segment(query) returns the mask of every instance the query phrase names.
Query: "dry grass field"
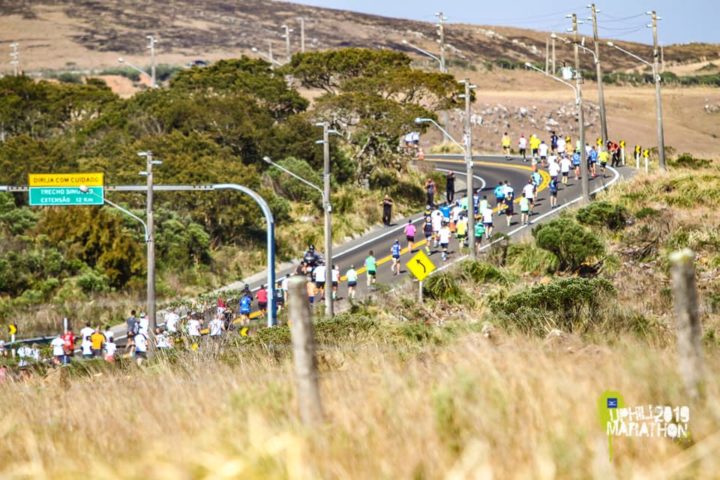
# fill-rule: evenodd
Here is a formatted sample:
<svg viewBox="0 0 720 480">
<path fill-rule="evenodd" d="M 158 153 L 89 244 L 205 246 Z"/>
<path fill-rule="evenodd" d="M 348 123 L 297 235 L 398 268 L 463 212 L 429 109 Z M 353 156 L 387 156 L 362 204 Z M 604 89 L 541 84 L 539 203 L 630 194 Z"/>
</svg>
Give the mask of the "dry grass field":
<svg viewBox="0 0 720 480">
<path fill-rule="evenodd" d="M 274 359 L 258 352 L 236 350 L 219 360 L 203 354 L 187 355 L 173 365 L 164 361 L 149 368 L 110 372 L 101 368 L 81 378 L 62 378 L 60 370 L 46 378 L 0 387 L 1 431 L 4 440 L 0 446 L 0 475 L 4 478 L 161 478 L 436 478 L 459 479 L 484 478 L 715 478 L 719 468 L 720 414 L 716 400 L 720 392 L 716 374 L 708 376 L 707 403 L 690 403 L 675 372 L 675 356 L 672 348 L 652 348 L 629 339 L 612 346 L 598 346 L 567 337 L 555 342 L 508 336 L 489 340 L 480 334 L 467 333 L 441 345 L 394 347 L 379 340 L 343 345 L 323 351 L 321 385 L 327 422 L 316 430 L 303 427 L 298 420 L 289 358 Z M 612 463 L 608 456 L 606 435 L 597 412 L 598 397 L 607 389 L 621 392 L 628 405 L 664 404 L 690 406 L 693 443 L 684 445 L 666 438 L 614 438 Z M 715 350 L 706 356 L 709 371 L 718 372 L 720 360 Z"/>
</svg>

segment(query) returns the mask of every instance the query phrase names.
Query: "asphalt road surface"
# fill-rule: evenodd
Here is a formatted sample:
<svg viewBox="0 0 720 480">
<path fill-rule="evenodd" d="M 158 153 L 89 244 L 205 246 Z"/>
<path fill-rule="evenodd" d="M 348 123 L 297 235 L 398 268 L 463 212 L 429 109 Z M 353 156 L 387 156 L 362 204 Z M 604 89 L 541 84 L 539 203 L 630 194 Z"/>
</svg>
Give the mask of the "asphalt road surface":
<svg viewBox="0 0 720 480">
<path fill-rule="evenodd" d="M 371 232 L 361 237 L 334 248 L 333 262 L 339 266 L 342 275 L 335 310 L 339 312 L 349 305 L 345 275 L 350 265 L 354 265 L 359 277 L 356 292 L 356 300 L 363 300 L 370 292 L 366 283 L 367 278 L 364 266 L 365 260 L 371 249 L 377 261 L 377 284 L 392 285 L 402 281 L 413 281 L 405 265 L 417 250 L 426 248 L 422 227 L 424 217 L 422 212 L 410 218 L 418 228 L 413 252 L 409 252 L 403 229 L 409 218 L 395 219 L 391 225 Z M 532 172 L 530 163 L 518 158 L 507 158 L 499 156 L 474 156 L 473 187 L 481 189 L 480 196 L 486 195 L 491 206 L 495 206 L 494 189 L 498 182 L 508 180 L 515 191 L 516 199 L 520 198 L 522 188 L 528 181 Z M 547 219 L 571 204 L 581 200 L 581 182 L 574 179 L 572 172 L 567 186 L 560 186 L 557 208 L 551 210 L 549 202 L 549 174 L 541 169 L 542 181 L 537 193 L 530 227 L 520 225 L 519 206 L 515 208 L 515 213 L 509 226 L 504 215 L 494 215 L 494 233 L 501 232 L 512 236 L 532 227 L 535 223 Z M 464 198 L 466 170 L 462 155 L 427 155 L 424 162 L 443 172 L 452 171 L 456 172 L 456 199 Z M 590 180 L 590 191 L 595 193 L 624 176 L 631 175 L 631 167 L 622 167 L 618 170 L 608 169 L 604 177 L 602 175 Z M 441 268 L 466 255 L 469 249 L 460 250 L 454 238 L 450 244 L 448 261 L 443 262 L 440 250 L 431 248 L 429 256 L 437 268 Z M 394 276 L 391 269 L 392 263 L 390 252 L 391 246 L 395 239 L 399 239 L 403 248 L 401 252 L 401 272 L 399 276 Z M 257 310 L 251 316 L 255 325 L 264 325 L 265 321 Z M 444 200 L 444 185 L 437 185 L 436 204 Z M 114 328 L 117 339 L 123 340 L 125 332 L 124 324 Z M 291 273 L 294 268 L 277 271 L 278 280 Z M 256 291 L 265 280 L 261 279 L 250 283 L 251 290 Z M 315 301 L 316 313 L 324 312 L 324 303 Z M 483 240 L 484 249 L 489 247 L 488 240 Z M 228 306 L 237 311 L 236 302 Z M 158 324 L 164 320 L 158 315 Z"/>
<path fill-rule="evenodd" d="M 422 227 L 424 219 L 422 212 L 410 217 L 418 228 L 413 252 L 409 252 L 403 230 L 408 218 L 395 219 L 391 225 L 345 244 L 334 248 L 333 262 L 339 266 L 342 276 L 338 291 L 337 312 L 348 305 L 345 273 L 352 264 L 358 273 L 358 284 L 356 288 L 356 300 L 361 300 L 369 294 L 364 263 L 371 249 L 377 261 L 377 284 L 393 285 L 412 276 L 405 266 L 414 253 L 426 247 Z M 486 195 L 491 205 L 495 206 L 494 189 L 498 182 L 508 180 L 516 192 L 516 200 L 520 197 L 522 188 L 528 181 L 532 172 L 531 164 L 518 158 L 506 159 L 502 157 L 474 156 L 473 188 L 481 188 L 480 196 Z M 542 221 L 580 199 L 582 193 L 580 181 L 575 180 L 572 173 L 567 187 L 561 185 L 558 195 L 558 208 L 551 209 L 549 202 L 549 174 L 541 169 L 543 180 L 539 188 L 529 227 L 520 225 L 519 208 L 516 203 L 515 213 L 508 227 L 504 215 L 494 215 L 494 231 L 513 235 L 533 226 L 535 222 Z M 442 171 L 454 171 L 456 175 L 456 199 L 464 198 L 466 170 L 462 155 L 427 155 L 425 162 Z M 449 247 L 450 254 L 447 262 L 442 262 L 440 250 L 431 248 L 430 257 L 436 267 L 440 268 L 469 253 L 468 249 L 460 250 L 454 238 Z M 605 175 L 590 180 L 590 192 L 598 191 L 621 177 L 621 173 L 608 169 Z M 402 246 L 401 257 L 401 273 L 399 277 L 393 275 L 390 248 L 395 239 L 399 239 Z M 435 198 L 437 204 L 444 200 L 444 185 L 438 185 L 438 192 Z M 324 305 L 316 303 L 316 312 L 324 312 Z M 262 280 L 250 285 L 253 290 L 260 286 Z M 279 271 L 278 279 L 292 272 Z M 253 312 L 253 318 L 259 318 L 259 312 Z M 483 239 L 483 246 L 488 247 L 488 241 Z M 629 166 L 620 169 L 629 170 Z"/>
</svg>

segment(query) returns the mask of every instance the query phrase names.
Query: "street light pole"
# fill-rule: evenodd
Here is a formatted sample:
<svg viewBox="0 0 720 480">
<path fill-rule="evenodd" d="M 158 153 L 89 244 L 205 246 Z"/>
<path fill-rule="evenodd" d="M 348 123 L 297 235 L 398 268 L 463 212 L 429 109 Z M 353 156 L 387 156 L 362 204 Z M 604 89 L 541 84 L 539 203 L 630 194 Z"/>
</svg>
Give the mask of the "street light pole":
<svg viewBox="0 0 720 480">
<path fill-rule="evenodd" d="M 154 333 L 156 326 L 156 269 L 154 235 L 154 230 L 153 185 L 154 181 L 153 174 L 153 166 L 163 163 L 161 161 L 153 160 L 153 154 L 149 151 L 139 152 L 138 155 L 146 158 L 146 170 L 140 174 L 147 176 L 146 211 L 147 237 L 146 243 L 147 245 L 147 314 L 151 331 Z"/>
<path fill-rule="evenodd" d="M 572 29 L 574 36 L 574 48 L 575 68 L 576 90 L 580 141 L 581 181 L 584 202 L 590 202 L 589 189 L 589 175 L 586 157 L 585 140 L 585 131 L 582 92 L 582 78 L 580 69 L 578 35 L 578 24 L 577 15 L 573 13 L 571 17 L 572 19 Z"/>
<path fill-rule="evenodd" d="M 658 138 L 658 148 L 659 168 L 664 171 L 666 170 L 666 165 L 664 141 L 663 116 L 662 113 L 661 80 L 659 66 L 660 52 L 658 44 L 657 27 L 657 22 L 659 18 L 654 10 L 649 13 L 652 19 L 651 25 L 653 36 L 653 73 L 655 81 L 656 99 L 657 132 Z"/>
<path fill-rule="evenodd" d="M 323 127 L 323 139 L 319 142 L 323 144 L 323 156 L 324 160 L 323 177 L 323 199 L 324 221 L 324 246 L 326 258 L 325 300 L 326 316 L 331 319 L 334 315 L 334 300 L 332 294 L 332 237 L 330 189 L 330 150 L 329 137 L 330 131 L 328 121 L 317 125 Z"/>
<path fill-rule="evenodd" d="M 595 62 L 599 103 L 601 126 L 601 135 L 604 143 L 609 140 L 609 136 L 607 127 L 607 123 L 603 85 L 601 64 L 600 63 L 599 41 L 597 15 L 598 11 L 594 3 L 589 6 L 592 12 L 594 46 L 595 54 Z"/>
<path fill-rule="evenodd" d="M 472 125 L 470 120 L 471 114 L 471 91 L 477 87 L 471 84 L 469 79 L 466 78 L 462 83 L 464 84 L 465 116 L 465 143 L 466 183 L 466 196 L 468 204 L 468 229 L 467 233 L 469 240 L 470 255 L 474 259 L 478 258 L 475 246 L 474 224 L 475 222 L 474 211 L 473 170 L 472 145 Z"/>
</svg>

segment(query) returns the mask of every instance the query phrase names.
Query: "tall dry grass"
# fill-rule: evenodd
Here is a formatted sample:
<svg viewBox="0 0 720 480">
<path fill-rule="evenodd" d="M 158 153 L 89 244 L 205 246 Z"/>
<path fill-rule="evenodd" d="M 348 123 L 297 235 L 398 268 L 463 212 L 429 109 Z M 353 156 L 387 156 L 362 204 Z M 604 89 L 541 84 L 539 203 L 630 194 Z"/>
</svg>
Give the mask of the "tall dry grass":
<svg viewBox="0 0 720 480">
<path fill-rule="evenodd" d="M 290 358 L 266 355 L 258 350 L 234 350 L 217 359 L 201 354 L 183 356 L 174 364 L 160 362 L 141 369 L 107 371 L 81 378 L 62 378 L 59 372 L 49 377 L 0 386 L 0 436 L 0 477 L 13 478 L 383 478 L 573 478 L 716 478 L 720 467 L 717 436 L 720 429 L 718 366 L 720 361 L 717 351 L 707 352 L 708 403 L 690 404 L 676 372 L 674 352 L 629 341 L 612 347 L 589 345 L 569 336 L 550 341 L 505 336 L 495 331 L 489 341 L 483 334 L 464 334 L 442 347 L 426 344 L 422 348 L 392 349 L 380 341 L 321 351 L 321 384 L 327 423 L 315 431 L 302 427 L 296 414 Z M 695 446 L 688 448 L 666 439 L 615 439 L 613 463 L 608 460 L 606 437 L 597 415 L 597 398 L 608 388 L 621 391 L 628 405 L 691 405 L 691 428 Z"/>
</svg>

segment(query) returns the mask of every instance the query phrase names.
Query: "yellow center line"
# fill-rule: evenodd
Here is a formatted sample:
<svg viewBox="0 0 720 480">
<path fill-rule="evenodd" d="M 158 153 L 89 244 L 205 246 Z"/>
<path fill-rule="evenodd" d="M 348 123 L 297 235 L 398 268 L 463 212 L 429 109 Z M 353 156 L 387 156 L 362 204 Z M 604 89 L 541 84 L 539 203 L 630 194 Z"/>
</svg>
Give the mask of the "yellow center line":
<svg viewBox="0 0 720 480">
<path fill-rule="evenodd" d="M 499 166 L 503 168 L 511 168 L 530 171 L 534 171 L 531 167 L 520 165 L 516 165 L 493 162 L 475 162 L 476 165 L 490 165 Z M 546 171 L 538 170 L 543 179 L 537 190 L 538 192 L 542 191 L 548 187 L 551 179 L 550 175 Z M 392 256 L 388 255 L 376 261 L 376 266 L 382 265 L 392 260 Z M 427 244 L 427 240 L 423 239 L 413 243 L 413 247 L 421 247 Z M 365 266 L 355 269 L 358 277 L 368 271 Z M 261 311 L 254 311 L 249 316 L 250 320 L 261 316 Z M 442 160 L 443 163 L 455 163 L 464 164 L 464 160 Z M 407 247 L 401 249 L 401 256 L 405 254 L 411 253 Z M 343 282 L 347 280 L 347 275 L 340 276 L 340 281 Z M 519 204 L 520 198 L 516 198 L 514 202 Z M 496 212 L 500 209 L 496 207 L 492 210 Z M 237 319 L 232 323 L 237 323 L 241 320 Z M 468 202 L 468 210 L 470 206 L 470 202 Z"/>
</svg>

